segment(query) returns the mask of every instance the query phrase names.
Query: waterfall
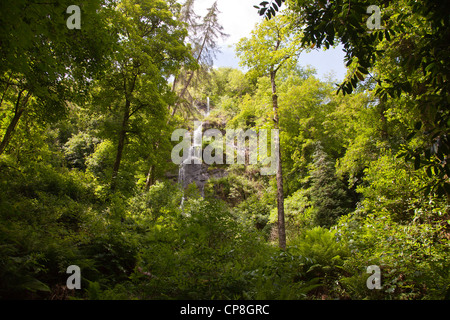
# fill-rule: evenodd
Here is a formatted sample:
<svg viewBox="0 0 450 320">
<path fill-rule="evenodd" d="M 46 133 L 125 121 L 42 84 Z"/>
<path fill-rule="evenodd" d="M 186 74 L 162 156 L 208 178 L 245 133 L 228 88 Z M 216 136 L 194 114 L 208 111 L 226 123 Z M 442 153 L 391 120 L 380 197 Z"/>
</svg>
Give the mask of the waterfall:
<svg viewBox="0 0 450 320">
<path fill-rule="evenodd" d="M 207 106 L 206 117 L 209 116 L 210 112 L 210 99 L 211 98 L 207 97 Z"/>
<path fill-rule="evenodd" d="M 183 160 L 179 167 L 178 182 L 181 186 L 183 193 L 180 208 L 183 212 L 183 206 L 185 199 L 184 190 L 189 184 L 193 182 L 197 182 L 201 181 L 202 169 L 202 122 L 195 121 L 194 124 L 195 128 L 193 136 L 193 145 L 190 146 L 187 155 L 183 155 Z M 199 187 L 199 188 L 203 196 L 203 188 Z"/>
<path fill-rule="evenodd" d="M 183 215 L 184 213 L 184 202 L 185 198 L 184 191 L 184 187 L 183 187 L 185 179 L 185 174 L 184 161 L 180 164 L 179 169 L 178 178 L 178 182 L 181 186 L 182 192 L 182 197 L 180 205 L 180 208 L 182 212 Z"/>
</svg>

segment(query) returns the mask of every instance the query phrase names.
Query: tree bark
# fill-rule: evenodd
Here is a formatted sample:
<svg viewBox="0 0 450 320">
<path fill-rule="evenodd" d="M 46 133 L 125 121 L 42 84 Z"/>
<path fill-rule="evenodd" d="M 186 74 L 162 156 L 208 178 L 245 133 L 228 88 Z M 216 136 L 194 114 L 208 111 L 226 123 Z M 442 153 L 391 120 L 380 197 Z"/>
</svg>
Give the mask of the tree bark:
<svg viewBox="0 0 450 320">
<path fill-rule="evenodd" d="M 145 187 L 145 191 L 148 191 L 151 185 L 155 184 L 154 183 L 155 173 L 154 175 L 155 168 L 156 167 L 152 164 L 149 169 L 149 171 L 147 175 Z"/>
<path fill-rule="evenodd" d="M 115 190 L 117 186 L 117 179 L 118 173 L 120 166 L 121 161 L 123 152 L 128 125 L 128 123 L 130 115 L 130 102 L 127 98 L 125 105 L 124 113 L 122 123 L 121 129 L 119 135 L 118 144 L 115 162 L 114 163 L 112 176 L 111 183 L 111 190 Z"/>
<path fill-rule="evenodd" d="M 3 154 L 3 153 L 10 141 L 13 133 L 16 128 L 19 121 L 21 117 L 25 110 L 25 106 L 28 100 L 30 94 L 29 91 L 22 102 L 21 99 L 22 95 L 25 90 L 26 89 L 23 89 L 19 92 L 18 97 L 16 103 L 14 116 L 12 118 L 10 123 L 7 128 L 2 140 L 0 144 L 0 155 Z"/>
<path fill-rule="evenodd" d="M 277 149 L 278 165 L 276 177 L 277 183 L 277 198 L 278 220 L 278 229 L 279 247 L 284 250 L 286 249 L 286 236 L 285 225 L 284 202 L 284 196 L 283 183 L 282 168 L 281 149 L 279 145 Z M 274 116 L 275 129 L 279 129 L 278 103 L 277 88 L 275 79 L 276 75 L 276 71 L 272 71 L 270 75 L 271 76 L 272 92 L 272 100 Z"/>
</svg>

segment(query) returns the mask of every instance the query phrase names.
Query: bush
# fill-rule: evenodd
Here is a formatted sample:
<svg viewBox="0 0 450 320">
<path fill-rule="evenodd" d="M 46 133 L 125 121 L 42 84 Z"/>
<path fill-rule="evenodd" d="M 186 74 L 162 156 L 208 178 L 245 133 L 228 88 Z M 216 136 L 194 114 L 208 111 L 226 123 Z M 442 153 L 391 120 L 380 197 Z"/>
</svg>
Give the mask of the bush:
<svg viewBox="0 0 450 320">
<path fill-rule="evenodd" d="M 381 211 L 362 216 L 357 212 L 341 219 L 337 227 L 338 238 L 348 243 L 352 254 L 346 261 L 344 267 L 352 276 L 342 279 L 345 284 L 346 291 L 354 298 L 361 299 L 365 298 L 390 299 L 421 299 L 425 298 L 440 299 L 448 293 L 450 281 L 450 263 L 447 258 L 450 252 L 450 242 L 443 232 L 445 226 L 438 222 L 421 222 L 419 211 L 412 223 L 402 224 L 395 222 L 391 214 L 385 211 Z M 367 290 L 363 275 L 369 265 L 376 265 L 381 268 L 382 276 L 382 290 Z"/>
<path fill-rule="evenodd" d="M 31 163 L 19 169 L 13 167 L 0 165 L 3 174 L 0 179 L 2 185 L 7 183 L 8 188 L 0 188 L 0 265 L 0 297 L 5 298 L 39 298 L 48 297 L 52 288 L 65 282 L 65 270 L 71 264 L 88 265 L 90 260 L 81 256 L 77 246 L 85 236 L 86 227 L 88 224 L 87 213 L 90 209 L 89 201 L 93 199 L 90 185 L 86 180 L 83 174 L 78 175 L 71 171 L 64 169 L 57 170 L 49 165 Z M 15 179 L 10 180 L 14 175 Z"/>
<path fill-rule="evenodd" d="M 290 300 L 307 299 L 311 291 L 321 286 L 319 278 L 308 275 L 307 271 L 312 263 L 312 261 L 298 254 L 290 248 L 285 251 L 281 251 L 277 248 L 273 247 L 267 250 L 268 257 L 254 270 L 249 273 L 252 278 L 252 286 L 248 287 L 245 293 L 246 299 L 263 300 L 267 299 L 272 300 L 278 299 L 285 300 Z"/>
<path fill-rule="evenodd" d="M 157 182 L 150 187 L 148 191 L 139 192 L 129 199 L 128 204 L 128 216 L 134 220 L 143 220 L 156 221 L 160 216 L 169 214 L 171 215 L 180 212 L 180 207 L 182 195 L 182 191 L 175 185 L 168 182 Z"/>
<path fill-rule="evenodd" d="M 414 214 L 414 207 L 420 207 L 430 201 L 422 198 L 420 189 L 425 186 L 423 180 L 420 176 L 420 172 L 414 172 L 405 161 L 398 159 L 389 152 L 371 163 L 365 171 L 364 183 L 357 188 L 357 191 L 363 195 L 364 199 L 361 204 L 366 212 L 376 211 L 382 208 L 389 212 L 395 221 L 404 222 L 411 221 Z"/>
<path fill-rule="evenodd" d="M 305 268 L 305 275 L 309 278 L 320 278 L 321 287 L 316 290 L 315 294 L 326 298 L 332 297 L 337 298 L 341 296 L 342 292 L 338 279 L 344 274 L 343 268 L 345 260 L 349 257 L 349 250 L 342 240 L 336 237 L 336 231 L 320 227 L 314 227 L 313 229 L 307 230 L 291 241 L 290 246 L 292 252 L 306 259 Z"/>
<path fill-rule="evenodd" d="M 247 229 L 232 215 L 223 202 L 213 199 L 200 199 L 187 199 L 184 206 L 185 216 L 180 216 L 167 222 L 164 216 L 160 218 L 148 234 L 139 256 L 139 262 L 133 278 L 139 296 L 154 299 L 227 299 L 242 298 L 244 290 L 250 285 L 246 276 L 247 271 L 252 269 L 258 260 L 262 251 L 258 233 Z"/>
<path fill-rule="evenodd" d="M 233 207 L 248 199 L 253 195 L 258 194 L 265 188 L 261 183 L 252 177 L 252 173 L 244 170 L 236 170 L 235 172 L 231 171 L 227 176 L 216 179 L 211 179 L 206 186 L 206 195 L 211 196 L 215 196 L 224 201 Z"/>
<path fill-rule="evenodd" d="M 271 209 L 273 208 L 274 202 L 270 194 L 266 193 L 262 196 L 256 194 L 252 195 L 233 209 L 237 216 L 239 216 L 243 223 L 248 223 L 251 228 L 255 228 L 259 230 L 264 230 L 264 234 L 268 237 L 269 236 L 270 228 L 267 228 L 269 221 Z"/>
<path fill-rule="evenodd" d="M 308 190 L 298 190 L 284 201 L 285 209 L 286 235 L 288 240 L 296 238 L 300 234 L 305 230 L 312 228 L 314 226 L 314 222 L 313 209 L 310 201 L 308 195 Z M 271 210 L 269 222 L 273 224 L 276 224 L 278 217 L 278 212 L 277 207 Z"/>
</svg>

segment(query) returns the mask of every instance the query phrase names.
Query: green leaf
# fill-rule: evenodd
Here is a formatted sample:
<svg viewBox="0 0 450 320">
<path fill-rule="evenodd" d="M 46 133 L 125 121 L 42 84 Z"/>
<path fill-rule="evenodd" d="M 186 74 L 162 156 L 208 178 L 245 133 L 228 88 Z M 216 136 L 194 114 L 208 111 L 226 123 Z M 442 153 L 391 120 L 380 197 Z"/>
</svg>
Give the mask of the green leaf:
<svg viewBox="0 0 450 320">
<path fill-rule="evenodd" d="M 315 269 L 320 268 L 321 268 L 321 265 L 319 264 L 315 264 L 311 266 L 307 271 L 307 273 L 308 273 L 315 270 Z"/>
<path fill-rule="evenodd" d="M 272 6 L 269 10 L 273 17 L 274 16 L 276 15 L 276 12 Z"/>
<path fill-rule="evenodd" d="M 440 196 L 445 196 L 446 192 L 445 194 L 445 190 L 442 185 L 438 185 L 437 190 L 437 194 Z"/>
<path fill-rule="evenodd" d="M 410 132 L 406 138 L 407 141 L 411 140 L 416 134 L 416 131 L 411 131 L 413 132 Z"/>
<path fill-rule="evenodd" d="M 385 34 L 381 31 L 378 31 L 377 34 L 377 36 L 380 42 L 381 41 L 383 40 L 383 35 Z"/>
<path fill-rule="evenodd" d="M 432 70 L 435 66 L 435 62 L 433 62 L 429 64 L 428 65 L 425 69 L 426 72 L 430 72 L 430 70 Z"/>
<path fill-rule="evenodd" d="M 390 41 L 391 39 L 389 33 L 389 31 L 387 30 L 385 30 L 384 34 L 387 41 Z"/>
</svg>

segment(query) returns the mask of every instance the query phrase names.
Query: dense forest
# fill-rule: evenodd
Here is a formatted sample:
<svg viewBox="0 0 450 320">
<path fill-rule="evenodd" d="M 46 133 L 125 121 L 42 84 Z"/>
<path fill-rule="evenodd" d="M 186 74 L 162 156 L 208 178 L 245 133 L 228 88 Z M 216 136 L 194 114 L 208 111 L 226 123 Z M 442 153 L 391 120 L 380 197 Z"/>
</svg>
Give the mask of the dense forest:
<svg viewBox="0 0 450 320">
<path fill-rule="evenodd" d="M 203 16 L 195 12 L 195 0 L 124 0 L 56 1 L 18 0 L 0 3 L 0 299 L 144 299 L 299 300 L 344 299 L 450 299 L 450 115 L 450 3 L 427 0 L 374 1 L 302 0 L 242 2 L 241 6 L 252 6 L 261 19 L 255 29 L 234 47 L 242 68 L 213 68 L 220 41 L 228 36 L 218 19 L 220 13 L 217 0 Z M 199 149 L 211 152 L 217 162 L 198 166 L 197 175 L 186 181 L 185 167 L 172 161 L 175 148 L 186 157 L 190 149 L 172 134 L 180 129 L 193 139 L 196 121 L 216 135 L 201 139 Z M 315 68 L 299 66 L 303 53 L 339 45 L 344 47 L 347 74 L 343 82 L 318 77 Z M 237 129 L 258 134 L 271 131 L 267 155 L 250 161 L 253 145 L 232 151 L 231 156 L 242 154 L 245 162 L 225 163 L 220 136 Z M 78 288 L 70 287 L 68 267 L 77 265 L 81 279 Z M 269 154 L 278 159 L 272 174 L 262 174 Z M 370 4 L 379 9 L 368 12 Z"/>
</svg>

